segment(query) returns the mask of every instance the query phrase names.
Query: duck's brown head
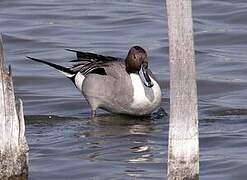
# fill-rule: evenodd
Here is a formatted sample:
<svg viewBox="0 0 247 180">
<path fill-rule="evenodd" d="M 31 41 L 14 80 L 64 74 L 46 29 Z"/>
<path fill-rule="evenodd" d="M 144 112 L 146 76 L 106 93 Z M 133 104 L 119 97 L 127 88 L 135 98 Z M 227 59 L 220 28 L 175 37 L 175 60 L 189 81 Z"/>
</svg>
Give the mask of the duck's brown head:
<svg viewBox="0 0 247 180">
<path fill-rule="evenodd" d="M 141 47 L 139 46 L 133 46 L 129 51 L 127 56 L 125 60 L 126 67 L 126 71 L 129 73 L 138 73 L 140 76 L 145 86 L 150 87 L 150 89 L 153 85 L 148 73 L 148 59 L 146 51 Z"/>
</svg>

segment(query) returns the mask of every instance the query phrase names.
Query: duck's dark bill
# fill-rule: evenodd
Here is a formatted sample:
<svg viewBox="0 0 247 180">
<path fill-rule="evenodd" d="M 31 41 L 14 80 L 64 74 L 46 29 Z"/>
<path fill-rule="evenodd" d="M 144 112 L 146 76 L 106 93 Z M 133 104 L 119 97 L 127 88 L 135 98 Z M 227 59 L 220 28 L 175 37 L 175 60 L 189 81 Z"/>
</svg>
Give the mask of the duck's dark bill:
<svg viewBox="0 0 247 180">
<path fill-rule="evenodd" d="M 147 70 L 148 70 L 147 67 L 147 66 L 142 65 L 142 66 L 139 72 L 142 82 L 143 80 L 144 85 L 150 88 L 153 86 L 153 82 L 151 80 Z"/>
</svg>

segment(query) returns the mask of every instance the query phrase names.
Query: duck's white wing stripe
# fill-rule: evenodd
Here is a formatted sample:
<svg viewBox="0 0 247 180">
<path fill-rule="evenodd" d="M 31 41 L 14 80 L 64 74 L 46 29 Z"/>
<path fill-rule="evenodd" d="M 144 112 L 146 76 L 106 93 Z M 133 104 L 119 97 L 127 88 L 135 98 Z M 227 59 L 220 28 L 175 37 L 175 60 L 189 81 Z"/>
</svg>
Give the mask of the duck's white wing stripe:
<svg viewBox="0 0 247 180">
<path fill-rule="evenodd" d="M 82 91 L 82 85 L 85 78 L 84 74 L 83 76 L 80 72 L 78 72 L 75 77 L 75 84 L 77 88 L 81 91 Z"/>
</svg>

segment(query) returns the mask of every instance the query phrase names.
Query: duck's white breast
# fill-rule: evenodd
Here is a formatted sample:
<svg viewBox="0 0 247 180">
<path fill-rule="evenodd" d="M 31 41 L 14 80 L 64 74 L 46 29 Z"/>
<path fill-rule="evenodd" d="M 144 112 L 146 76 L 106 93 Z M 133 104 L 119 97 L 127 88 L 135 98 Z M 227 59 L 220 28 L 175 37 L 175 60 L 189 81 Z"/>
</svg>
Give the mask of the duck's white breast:
<svg viewBox="0 0 247 180">
<path fill-rule="evenodd" d="M 139 112 L 142 114 L 149 114 L 159 106 L 161 101 L 161 92 L 160 88 L 158 84 L 154 79 L 150 77 L 153 83 L 154 84 L 152 88 L 149 88 L 144 85 L 139 75 L 137 74 L 131 73 L 130 75 L 132 83 L 133 89 L 133 101 L 131 105 L 132 108 L 135 109 L 139 109 L 143 112 Z M 147 94 L 151 94 L 146 92 L 151 91 L 152 91 L 153 96 L 152 98 L 148 97 L 147 98 Z"/>
</svg>

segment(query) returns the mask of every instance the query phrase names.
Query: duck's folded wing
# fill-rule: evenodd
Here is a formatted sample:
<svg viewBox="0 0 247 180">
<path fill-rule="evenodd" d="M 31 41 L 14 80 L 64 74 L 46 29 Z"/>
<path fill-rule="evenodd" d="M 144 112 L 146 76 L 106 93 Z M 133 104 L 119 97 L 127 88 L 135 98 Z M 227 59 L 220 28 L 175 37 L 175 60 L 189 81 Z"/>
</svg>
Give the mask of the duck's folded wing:
<svg viewBox="0 0 247 180">
<path fill-rule="evenodd" d="M 121 58 L 114 57 L 110 56 L 105 56 L 93 53 L 87 52 L 83 52 L 75 50 L 69 49 L 67 49 L 68 51 L 75 52 L 77 57 L 77 59 L 75 60 L 69 61 L 74 63 L 70 69 L 71 70 L 75 72 L 80 72 L 85 75 L 89 74 L 90 73 L 95 73 L 103 75 L 106 74 L 104 68 L 108 66 L 108 62 L 117 61 L 121 60 Z"/>
<path fill-rule="evenodd" d="M 121 59 L 116 57 L 110 56 L 105 56 L 93 53 L 87 52 L 83 52 L 75 50 L 69 49 L 65 49 L 72 52 L 75 52 L 77 57 L 77 59 L 75 60 L 70 61 L 70 62 L 74 62 L 89 61 L 89 62 L 96 61 L 104 61 L 102 62 L 117 61 Z"/>
</svg>

